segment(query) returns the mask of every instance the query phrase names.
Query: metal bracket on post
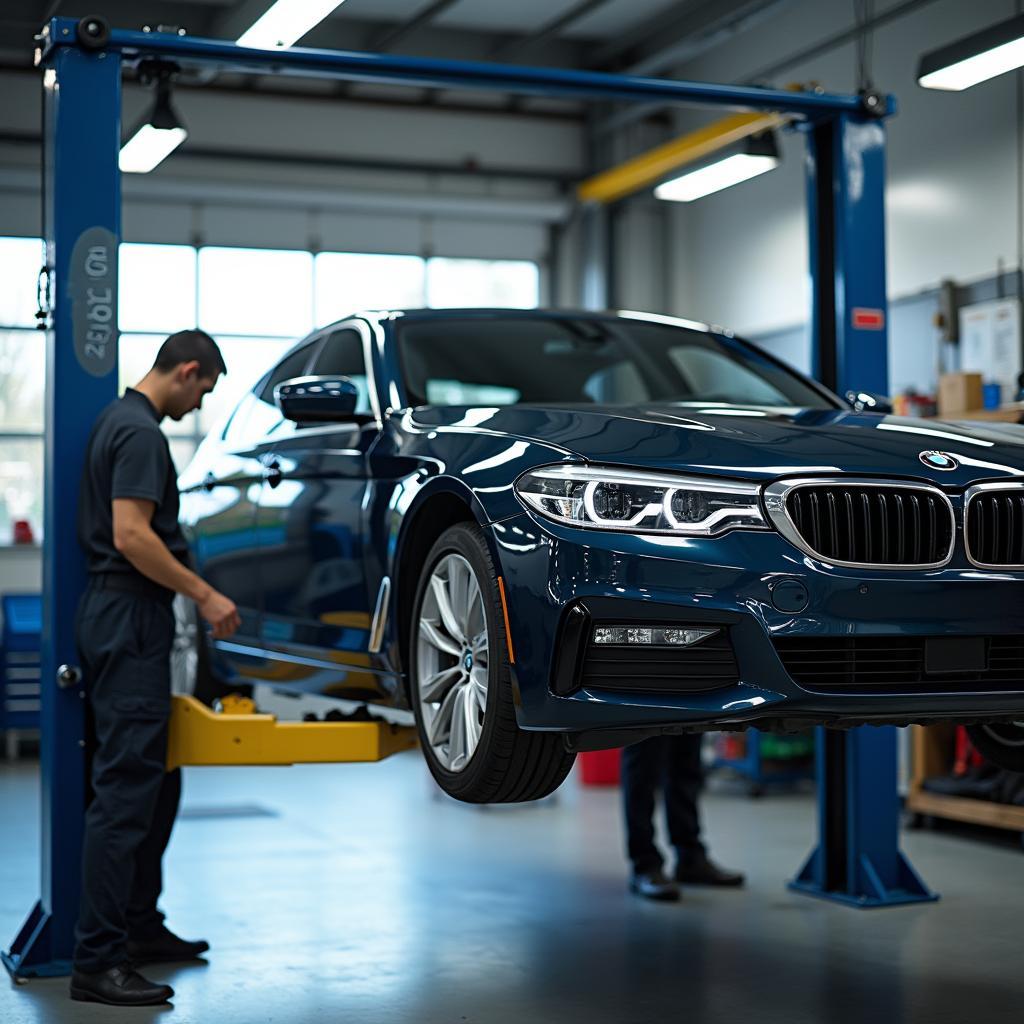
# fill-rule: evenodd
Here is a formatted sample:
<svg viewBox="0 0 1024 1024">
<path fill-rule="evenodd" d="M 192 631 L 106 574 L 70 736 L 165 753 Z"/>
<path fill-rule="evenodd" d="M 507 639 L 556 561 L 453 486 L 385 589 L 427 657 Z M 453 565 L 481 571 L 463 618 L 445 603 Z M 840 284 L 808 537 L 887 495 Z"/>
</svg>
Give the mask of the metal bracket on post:
<svg viewBox="0 0 1024 1024">
<path fill-rule="evenodd" d="M 938 900 L 938 896 L 927 887 L 898 847 L 900 807 L 896 783 L 897 768 L 895 727 L 868 727 L 847 731 L 820 728 L 816 730 L 817 753 L 819 843 L 789 887 L 796 891 L 863 908 L 888 906 Z"/>
</svg>

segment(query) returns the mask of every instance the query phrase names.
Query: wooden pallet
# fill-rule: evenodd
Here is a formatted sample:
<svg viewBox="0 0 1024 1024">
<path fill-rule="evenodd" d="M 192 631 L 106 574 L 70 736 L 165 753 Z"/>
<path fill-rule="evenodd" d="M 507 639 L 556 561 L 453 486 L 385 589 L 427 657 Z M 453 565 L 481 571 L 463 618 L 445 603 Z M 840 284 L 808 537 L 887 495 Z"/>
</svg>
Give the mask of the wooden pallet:
<svg viewBox="0 0 1024 1024">
<path fill-rule="evenodd" d="M 926 778 L 949 774 L 953 763 L 953 725 L 912 726 L 912 773 L 905 807 L 913 813 L 980 825 L 1024 832 L 1024 808 L 982 800 L 942 795 L 926 791 L 921 787 Z"/>
</svg>

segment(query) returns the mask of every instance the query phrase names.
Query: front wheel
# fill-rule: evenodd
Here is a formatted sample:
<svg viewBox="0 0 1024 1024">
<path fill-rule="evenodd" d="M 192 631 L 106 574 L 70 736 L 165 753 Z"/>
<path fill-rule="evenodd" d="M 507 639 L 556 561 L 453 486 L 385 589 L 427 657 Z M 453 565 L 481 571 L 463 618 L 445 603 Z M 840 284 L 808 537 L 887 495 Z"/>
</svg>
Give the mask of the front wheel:
<svg viewBox="0 0 1024 1024">
<path fill-rule="evenodd" d="M 993 723 L 968 726 L 968 734 L 975 748 L 987 759 L 997 766 L 1015 772 L 1024 772 L 1024 721 L 1006 723 Z"/>
<path fill-rule="evenodd" d="M 480 528 L 464 523 L 449 528 L 432 547 L 421 574 L 414 602 L 410 643 L 410 690 L 422 748 L 433 777 L 449 796 L 471 803 L 517 802 L 539 799 L 554 791 L 566 777 L 574 761 L 558 734 L 522 731 L 516 723 L 507 642 L 495 568 Z"/>
</svg>

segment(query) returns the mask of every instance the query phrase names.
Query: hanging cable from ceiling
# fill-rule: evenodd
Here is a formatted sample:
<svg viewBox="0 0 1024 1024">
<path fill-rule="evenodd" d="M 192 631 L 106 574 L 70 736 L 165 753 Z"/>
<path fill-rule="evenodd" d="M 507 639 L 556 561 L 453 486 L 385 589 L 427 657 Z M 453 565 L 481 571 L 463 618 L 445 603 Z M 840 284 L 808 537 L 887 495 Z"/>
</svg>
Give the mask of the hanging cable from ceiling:
<svg viewBox="0 0 1024 1024">
<path fill-rule="evenodd" d="M 857 91 L 863 94 L 873 90 L 872 75 L 872 52 L 873 32 L 870 27 L 874 19 L 874 0 L 853 0 L 854 17 L 858 32 L 856 39 Z"/>
</svg>

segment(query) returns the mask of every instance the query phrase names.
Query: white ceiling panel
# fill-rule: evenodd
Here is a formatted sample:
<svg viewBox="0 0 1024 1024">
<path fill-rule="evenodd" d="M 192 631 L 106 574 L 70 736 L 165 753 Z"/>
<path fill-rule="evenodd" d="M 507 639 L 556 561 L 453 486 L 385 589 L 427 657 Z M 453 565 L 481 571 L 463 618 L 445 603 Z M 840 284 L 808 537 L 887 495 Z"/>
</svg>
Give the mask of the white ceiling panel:
<svg viewBox="0 0 1024 1024">
<path fill-rule="evenodd" d="M 435 20 L 437 25 L 452 28 L 460 28 L 480 31 L 509 33 L 526 35 L 539 29 L 577 4 L 578 0 L 515 0 L 514 4 L 501 0 L 460 0 Z M 623 0 L 611 0 L 612 3 L 623 4 Z M 625 6 L 629 6 L 633 0 L 626 0 Z"/>
<path fill-rule="evenodd" d="M 586 16 L 573 23 L 564 30 L 564 36 L 572 38 L 589 38 L 610 39 L 634 28 L 672 8 L 683 9 L 688 5 L 677 0 L 611 0 Z"/>
</svg>

